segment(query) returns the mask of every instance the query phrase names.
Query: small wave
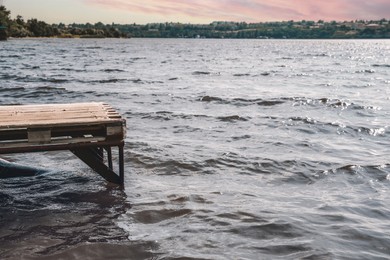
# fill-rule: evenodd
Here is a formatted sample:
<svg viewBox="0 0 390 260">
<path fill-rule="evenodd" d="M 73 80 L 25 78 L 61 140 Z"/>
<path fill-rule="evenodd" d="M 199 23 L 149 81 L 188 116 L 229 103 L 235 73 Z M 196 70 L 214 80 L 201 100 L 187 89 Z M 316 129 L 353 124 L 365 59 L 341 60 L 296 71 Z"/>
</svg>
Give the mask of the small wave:
<svg viewBox="0 0 390 260">
<path fill-rule="evenodd" d="M 103 48 L 100 46 L 88 46 L 84 47 L 80 47 L 77 49 L 83 50 L 88 49 L 86 50 L 101 49 Z"/>
<path fill-rule="evenodd" d="M 161 81 L 158 81 L 153 80 L 149 81 L 142 81 L 145 82 L 147 84 L 161 84 L 165 82 Z"/>
<path fill-rule="evenodd" d="M 390 64 L 374 64 L 371 66 L 375 67 L 379 67 L 390 68 Z"/>
<path fill-rule="evenodd" d="M 336 108 L 340 108 L 344 109 L 349 107 L 349 106 L 353 104 L 346 102 L 347 101 L 336 99 L 338 100 L 334 100 L 327 98 L 322 98 L 317 100 L 324 104 L 325 104 L 330 107 Z"/>
<path fill-rule="evenodd" d="M 68 96 L 72 98 L 82 97 L 84 94 L 80 92 L 70 91 L 69 92 L 66 88 L 49 86 L 40 86 L 42 87 L 30 88 L 26 88 L 22 87 L 9 89 L 0 89 L 0 92 L 3 92 L 3 97 L 20 98 L 31 98 L 36 99 L 37 97 L 44 98 L 53 98 L 59 95 L 64 96 L 62 97 Z"/>
<path fill-rule="evenodd" d="M 125 72 L 125 70 L 119 69 L 104 69 L 100 71 L 111 73 L 112 72 Z"/>
<path fill-rule="evenodd" d="M 127 80 L 123 79 L 119 79 L 113 78 L 115 79 L 107 79 L 94 81 L 92 82 L 101 83 L 113 83 L 124 82 Z"/>
<path fill-rule="evenodd" d="M 186 175 L 189 173 L 195 173 L 195 172 L 199 173 L 203 172 L 202 171 L 203 166 L 195 162 L 181 162 L 177 160 L 172 160 L 172 159 L 164 161 L 160 161 L 156 159 L 153 160 L 153 161 L 144 165 L 146 167 L 150 169 L 154 169 L 157 170 L 157 174 L 162 175 Z"/>
<path fill-rule="evenodd" d="M 264 254 L 273 256 L 269 258 L 278 258 L 282 257 L 284 258 L 288 258 L 294 254 L 305 255 L 305 257 L 299 257 L 299 259 L 332 259 L 331 254 L 329 253 L 320 254 L 320 255 L 313 253 L 313 249 L 310 245 L 303 242 L 302 242 L 298 244 L 296 243 L 286 243 L 275 245 L 259 246 L 255 247 L 258 252 Z M 278 257 L 275 256 L 280 256 Z"/>
<path fill-rule="evenodd" d="M 196 71 L 191 74 L 193 75 L 210 75 L 211 73 L 212 72 L 200 71 Z"/>
<path fill-rule="evenodd" d="M 176 219 L 174 220 L 177 221 L 177 218 L 182 217 L 188 215 L 192 213 L 192 210 L 188 209 L 162 209 L 160 210 L 144 210 L 132 213 L 133 217 L 137 222 L 145 224 L 153 224 L 172 219 Z"/>
<path fill-rule="evenodd" d="M 129 81 L 132 81 L 130 82 L 136 83 L 140 83 L 140 84 L 144 82 L 140 79 L 134 79 Z"/>
<path fill-rule="evenodd" d="M 186 196 L 178 196 L 174 194 L 173 195 L 169 195 L 168 197 L 172 203 L 177 204 L 182 204 L 187 202 L 191 202 L 203 204 L 212 204 L 214 203 L 204 198 L 203 196 L 199 195 L 193 194 Z"/>
<path fill-rule="evenodd" d="M 130 155 L 126 156 L 127 160 L 131 162 L 131 164 L 143 170 L 148 170 L 148 172 L 153 172 L 153 174 L 162 175 L 181 175 L 206 174 L 210 173 L 206 169 L 209 165 L 206 163 L 187 160 L 173 159 L 167 155 L 159 158 L 155 156 L 163 152 L 146 144 L 137 143 L 138 149 L 143 150 L 143 153 L 131 153 Z M 154 155 L 147 155 L 152 154 Z"/>
<path fill-rule="evenodd" d="M 33 70 L 40 69 L 40 66 L 34 65 L 36 66 L 32 66 L 29 64 L 23 64 L 24 66 L 23 70 L 24 69 L 29 69 Z"/>
<path fill-rule="evenodd" d="M 229 116 L 217 117 L 217 119 L 223 122 L 230 122 L 243 121 L 247 121 L 249 120 L 245 118 L 237 115 L 231 115 L 233 116 Z"/>
<path fill-rule="evenodd" d="M 317 124 L 317 121 L 315 119 L 308 117 L 291 117 L 287 120 L 298 122 L 302 122 L 306 124 Z"/>
<path fill-rule="evenodd" d="M 112 78 L 110 79 L 90 80 L 88 81 L 80 80 L 80 82 L 85 83 L 90 83 L 94 84 L 99 83 L 115 83 L 130 82 L 138 84 L 147 84 L 160 83 L 164 83 L 160 81 L 147 81 L 140 79 L 130 79 Z"/>
<path fill-rule="evenodd" d="M 147 58 L 145 57 L 134 57 L 132 58 L 129 59 L 133 61 L 139 60 L 143 60 Z"/>
<path fill-rule="evenodd" d="M 11 92 L 19 91 L 23 91 L 26 89 L 23 87 L 16 87 L 12 88 L 0 88 L 0 93 Z"/>
<path fill-rule="evenodd" d="M 375 73 L 375 70 L 370 69 L 367 69 L 363 70 L 355 71 L 355 73 L 371 73 L 369 74 Z"/>
<path fill-rule="evenodd" d="M 252 99 L 238 98 L 226 99 L 214 96 L 209 96 L 208 95 L 199 97 L 199 100 L 203 102 L 213 102 L 221 104 L 226 104 L 238 106 L 248 106 L 252 105 L 267 106 L 274 106 L 281 105 L 285 103 L 291 103 L 292 106 L 314 106 L 324 105 L 327 107 L 344 110 L 346 109 L 357 110 L 381 110 L 381 108 L 373 106 L 361 105 L 351 102 L 348 100 L 337 99 L 327 98 L 317 98 L 295 97 L 287 97 L 264 99 L 259 98 L 257 99 Z"/>
<path fill-rule="evenodd" d="M 210 96 L 203 96 L 199 98 L 200 101 L 205 102 L 215 102 L 225 104 L 229 104 L 239 106 L 259 105 L 260 106 L 273 106 L 285 103 L 287 101 L 283 99 L 271 99 L 267 100 L 261 99 L 246 99 L 242 98 L 224 99 L 218 97 Z"/>
<path fill-rule="evenodd" d="M 79 72 L 86 72 L 87 70 L 86 69 L 82 69 L 68 68 L 61 68 L 58 70 L 64 71 Z"/>
<path fill-rule="evenodd" d="M 38 90 L 45 91 L 66 91 L 66 88 L 60 87 L 44 86 L 40 87 L 35 88 Z"/>
<path fill-rule="evenodd" d="M 134 117 L 139 117 L 145 119 L 159 120 L 168 121 L 174 119 L 182 119 L 191 120 L 195 118 L 206 118 L 210 116 L 199 114 L 193 114 L 175 113 L 168 111 L 158 111 L 156 112 L 145 113 L 139 112 L 136 113 L 132 112 L 125 112 L 125 115 L 129 117 L 129 118 Z"/>
<path fill-rule="evenodd" d="M 350 129 L 356 133 L 363 133 L 372 136 L 384 136 L 386 132 L 386 128 L 384 127 L 375 128 L 361 127 L 352 127 L 350 126 L 345 128 Z"/>
<path fill-rule="evenodd" d="M 264 72 L 259 75 L 264 76 L 268 76 L 272 74 L 269 72 Z"/>
<path fill-rule="evenodd" d="M 296 97 L 292 98 L 284 98 L 285 100 L 289 100 L 293 101 L 293 106 L 310 105 L 312 106 L 323 105 L 334 108 L 339 108 L 343 110 L 348 108 L 357 110 L 374 109 L 374 107 L 358 105 L 348 101 L 348 100 L 335 99 L 327 98 L 321 98 L 315 99 L 303 97 Z"/>
<path fill-rule="evenodd" d="M 233 141 L 237 141 L 246 139 L 250 139 L 252 137 L 249 135 L 243 135 L 241 136 L 233 136 L 232 139 Z"/>
<path fill-rule="evenodd" d="M 389 175 L 390 168 L 390 164 L 378 165 L 363 165 L 349 164 L 351 165 L 346 165 L 324 170 L 319 172 L 314 176 L 317 178 L 323 178 L 331 176 L 346 175 L 354 177 L 348 180 L 353 183 L 359 182 L 360 184 L 367 183 L 371 186 L 370 181 L 374 180 L 380 182 L 388 182 L 390 179 L 390 173 Z M 359 176 L 359 178 L 355 177 Z"/>
<path fill-rule="evenodd" d="M 330 55 L 326 53 L 307 53 L 309 54 L 305 54 L 304 56 L 311 57 L 329 57 Z"/>
<path fill-rule="evenodd" d="M 264 106 L 273 106 L 285 103 L 285 101 L 281 100 L 264 100 L 257 102 L 257 105 Z"/>
<path fill-rule="evenodd" d="M 34 51 L 37 49 L 33 47 L 24 47 L 20 49 L 22 52 L 27 51 Z"/>
<path fill-rule="evenodd" d="M 47 79 L 42 79 L 41 78 L 42 82 L 59 83 L 65 83 L 70 81 L 67 79 L 50 78 L 45 78 Z"/>
<path fill-rule="evenodd" d="M 21 58 L 24 56 L 18 55 L 14 54 L 16 55 L 11 55 L 1 56 L 4 58 Z"/>
<path fill-rule="evenodd" d="M 301 230 L 299 228 L 292 225 L 288 223 L 280 222 L 273 223 L 260 223 L 256 225 L 252 225 L 238 228 L 232 228 L 229 232 L 246 237 L 249 237 L 257 239 L 273 239 L 277 238 L 290 239 L 300 237 L 302 236 Z M 284 250 L 289 250 L 288 248 Z"/>
<path fill-rule="evenodd" d="M 12 80 L 20 78 L 16 75 L 8 74 L 2 74 L 4 75 L 0 75 L 0 79 L 8 80 Z"/>
<path fill-rule="evenodd" d="M 302 73 L 304 72 L 300 73 L 297 73 L 292 76 L 301 77 L 308 77 L 312 76 L 312 74 L 306 73 Z"/>
<path fill-rule="evenodd" d="M 201 101 L 206 102 L 219 101 L 223 101 L 223 99 L 221 98 L 210 96 L 204 96 L 200 98 Z"/>
<path fill-rule="evenodd" d="M 58 83 L 65 83 L 70 81 L 68 79 L 64 79 L 48 77 L 40 77 L 22 76 L 23 77 L 16 76 L 18 77 L 12 76 L 17 81 L 26 82 L 30 83 L 31 82 L 41 82 Z"/>
<path fill-rule="evenodd" d="M 250 74 L 248 73 L 236 73 L 238 74 L 233 74 L 233 76 L 237 77 L 241 77 L 250 76 Z"/>
<path fill-rule="evenodd" d="M 374 128 L 370 127 L 358 126 L 346 125 L 342 123 L 336 122 L 322 122 L 310 117 L 301 117 L 297 116 L 295 117 L 290 117 L 287 121 L 283 121 L 286 126 L 293 127 L 301 127 L 297 130 L 311 134 L 322 133 L 326 134 L 331 133 L 336 133 L 339 135 L 343 135 L 358 136 L 362 134 L 372 136 L 386 136 L 386 130 L 387 126 L 381 127 L 376 127 Z M 302 125 L 306 125 L 308 127 L 302 128 Z"/>
<path fill-rule="evenodd" d="M 142 83 L 142 80 L 140 79 L 136 79 L 132 80 L 116 78 L 109 78 L 111 79 L 106 79 L 88 80 L 78 80 L 78 82 L 83 83 L 97 84 L 95 83 L 103 84 L 108 83 L 106 84 L 117 83 L 126 82 L 128 81 L 136 83 Z"/>
</svg>

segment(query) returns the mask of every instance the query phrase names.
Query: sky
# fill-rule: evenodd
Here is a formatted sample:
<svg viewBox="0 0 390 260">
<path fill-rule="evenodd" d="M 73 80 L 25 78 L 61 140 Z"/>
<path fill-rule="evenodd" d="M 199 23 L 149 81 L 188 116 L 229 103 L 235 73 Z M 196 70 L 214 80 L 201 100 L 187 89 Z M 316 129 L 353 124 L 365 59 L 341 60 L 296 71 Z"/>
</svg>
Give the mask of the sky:
<svg viewBox="0 0 390 260">
<path fill-rule="evenodd" d="M 49 0 L 0 0 L 7 9 L 11 11 L 11 16 L 21 15 L 25 20 L 33 18 L 50 23 L 94 23 L 98 22 L 127 24 L 134 23 L 141 24 L 167 22 L 174 22 L 200 24 L 208 24 L 215 21 L 260 22 L 274 21 L 303 20 L 347 21 L 359 19 L 368 20 L 390 19 L 390 0 L 180 0 Z"/>
</svg>

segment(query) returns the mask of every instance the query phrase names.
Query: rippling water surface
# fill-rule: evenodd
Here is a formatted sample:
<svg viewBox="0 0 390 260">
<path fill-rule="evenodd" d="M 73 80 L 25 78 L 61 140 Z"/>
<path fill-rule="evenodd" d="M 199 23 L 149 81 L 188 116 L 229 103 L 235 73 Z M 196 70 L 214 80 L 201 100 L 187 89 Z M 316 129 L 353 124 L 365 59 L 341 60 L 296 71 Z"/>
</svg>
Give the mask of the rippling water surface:
<svg viewBox="0 0 390 260">
<path fill-rule="evenodd" d="M 92 101 L 107 102 L 119 110 L 127 120 L 127 134 L 125 150 L 126 190 L 121 190 L 107 183 L 80 161 L 67 152 L 7 155 L 4 159 L 46 169 L 46 173 L 32 177 L 0 179 L 0 259 L 326 259 L 386 259 L 390 257 L 390 155 L 390 41 L 340 41 L 145 39 L 96 40 L 90 39 L 12 39 L 0 45 L 0 105 L 81 102 Z"/>
</svg>

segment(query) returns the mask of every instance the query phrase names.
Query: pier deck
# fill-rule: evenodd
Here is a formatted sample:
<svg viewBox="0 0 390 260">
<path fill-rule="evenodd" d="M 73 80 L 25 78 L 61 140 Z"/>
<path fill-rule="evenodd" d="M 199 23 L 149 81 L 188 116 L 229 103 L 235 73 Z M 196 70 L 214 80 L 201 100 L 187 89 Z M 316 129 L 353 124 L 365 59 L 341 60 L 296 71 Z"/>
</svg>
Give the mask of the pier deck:
<svg viewBox="0 0 390 260">
<path fill-rule="evenodd" d="M 62 150 L 69 150 L 104 178 L 108 181 L 118 184 L 123 184 L 124 180 L 124 140 L 126 133 L 126 121 L 117 111 L 107 104 L 101 103 L 75 103 L 71 104 L 20 105 L 10 106 L 0 106 L 0 154 L 35 152 Z M 118 147 L 119 175 L 114 172 L 112 158 L 112 147 Z M 104 161 L 104 151 L 106 151 L 107 159 Z"/>
</svg>

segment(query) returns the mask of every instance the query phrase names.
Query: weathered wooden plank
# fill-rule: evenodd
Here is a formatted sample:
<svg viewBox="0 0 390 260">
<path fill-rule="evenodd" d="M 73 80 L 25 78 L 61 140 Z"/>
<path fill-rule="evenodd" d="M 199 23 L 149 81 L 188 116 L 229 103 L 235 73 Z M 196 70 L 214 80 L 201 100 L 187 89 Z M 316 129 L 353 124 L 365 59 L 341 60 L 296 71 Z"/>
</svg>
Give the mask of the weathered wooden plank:
<svg viewBox="0 0 390 260">
<path fill-rule="evenodd" d="M 62 127 L 76 125 L 107 124 L 114 122 L 124 122 L 123 118 L 109 105 L 102 103 L 77 103 L 73 104 L 61 104 L 39 105 L 7 106 L 0 106 L 0 129 L 40 127 L 47 127 L 51 126 L 56 127 Z"/>
<path fill-rule="evenodd" d="M 50 129 L 52 137 L 67 136 L 82 136 L 86 134 L 96 136 L 96 135 L 103 136 L 107 136 L 107 128 L 112 127 L 117 127 L 117 132 L 118 134 L 120 129 L 123 134 L 125 131 L 124 124 L 116 122 L 115 123 L 105 124 L 86 125 L 84 124 L 80 125 L 76 125 L 62 126 L 58 127 L 53 125 L 50 125 L 43 129 Z M 34 128 L 41 129 L 36 124 L 32 127 L 28 128 L 27 127 L 23 128 L 8 128 L 0 129 L 0 140 L 6 140 L 8 136 L 10 140 L 23 138 L 26 139 L 28 129 L 36 129 Z"/>
<path fill-rule="evenodd" d="M 28 111 L 89 111 L 110 110 L 115 110 L 115 109 L 98 104 L 90 103 L 92 104 L 88 106 L 86 105 L 79 105 L 75 104 L 70 106 L 68 104 L 46 105 L 26 105 L 4 106 L 0 106 L 2 107 L 2 111 L 12 111 L 10 112 L 17 111 L 21 111 L 19 112 Z"/>
<path fill-rule="evenodd" d="M 28 142 L 31 143 L 36 143 L 43 144 L 50 143 L 51 141 L 51 133 L 50 129 L 28 129 Z"/>
<path fill-rule="evenodd" d="M 89 109 L 98 109 L 105 108 L 103 109 L 112 108 L 110 105 L 104 103 L 96 102 L 90 102 L 88 103 L 77 103 L 55 104 L 41 104 L 19 105 L 11 105 L 1 106 L 1 110 L 20 111 L 26 110 L 30 111 L 39 110 L 57 110 L 68 109 L 72 110 Z"/>
<path fill-rule="evenodd" d="M 114 136 L 121 135 L 123 132 L 124 131 L 122 126 L 107 126 L 106 131 L 107 136 Z"/>
<path fill-rule="evenodd" d="M 66 145 L 82 143 L 94 143 L 103 142 L 107 139 L 104 137 L 80 137 L 78 138 L 73 138 L 55 139 L 51 139 L 50 143 L 44 143 L 30 142 L 27 140 L 12 141 L 6 142 L 0 142 L 0 149 L 13 148 L 38 147 L 39 147 L 43 145 L 43 144 L 47 146 L 53 146 L 62 145 L 62 146 Z"/>
<path fill-rule="evenodd" d="M 0 126 L 11 125 L 23 124 L 23 123 L 27 124 L 31 124 L 35 123 L 39 124 L 46 123 L 44 124 L 51 123 L 55 124 L 58 123 L 62 123 L 69 122 L 69 120 L 83 122 L 84 120 L 93 121 L 112 121 L 116 119 L 120 119 L 120 116 L 116 117 L 101 116 L 91 115 L 82 115 L 80 116 L 63 114 L 63 115 L 58 114 L 56 115 L 49 115 L 41 114 L 43 115 L 38 115 L 27 117 L 29 116 L 19 117 L 13 117 L 7 118 L 1 117 L 1 121 Z"/>
<path fill-rule="evenodd" d="M 43 113 L 46 114 L 59 114 L 57 113 L 65 114 L 74 115 L 72 114 L 78 115 L 82 114 L 89 115 L 95 115 L 93 114 L 105 116 L 112 114 L 120 115 L 119 114 L 119 113 L 114 111 L 110 111 L 99 109 L 101 110 L 77 110 L 73 111 L 65 110 L 37 110 L 31 111 L 33 110 L 27 111 L 7 111 L 1 110 L 1 106 L 0 108 L 0 115 L 3 116 L 11 116 L 9 117 L 16 116 L 22 116 L 27 115 L 31 116 L 31 115 Z"/>
<path fill-rule="evenodd" d="M 11 125 L 0 127 L 0 129 L 7 130 L 17 129 L 24 128 L 46 128 L 55 127 L 59 128 L 63 127 L 80 126 L 80 127 L 84 126 L 103 125 L 109 125 L 110 121 L 97 121 L 99 122 L 94 121 L 84 120 L 87 122 L 70 121 L 66 123 L 58 123 L 54 124 L 50 123 L 46 124 L 37 124 L 17 125 Z"/>
<path fill-rule="evenodd" d="M 25 105 L 5 106 L 1 106 L 2 111 L 10 112 L 39 111 L 99 111 L 103 110 L 108 111 L 116 111 L 115 109 L 109 106 L 105 106 L 99 103 L 98 104 L 94 103 L 92 103 L 89 105 L 79 105 L 75 102 L 74 105 L 65 104 L 49 105 Z"/>
<path fill-rule="evenodd" d="M 35 117 L 43 117 L 41 118 L 50 117 L 55 117 L 59 115 L 68 117 L 83 117 L 81 116 L 90 117 L 99 117 L 108 118 L 111 116 L 119 116 L 119 113 L 115 112 L 101 110 L 99 111 L 39 111 L 41 110 L 33 111 L 22 111 L 24 112 L 16 111 L 12 112 L 10 111 L 6 111 L 8 112 L 1 111 L 1 106 L 0 108 L 0 115 L 2 119 L 10 118 L 13 119 L 23 118 L 30 117 L 28 118 Z"/>
<path fill-rule="evenodd" d="M 0 148 L 0 154 L 22 153 L 35 152 L 52 151 L 69 150 L 82 147 L 103 147 L 123 145 L 123 141 L 121 142 L 120 142 L 116 140 L 114 141 L 91 142 L 86 142 L 66 144 L 58 144 L 54 145 L 50 144 L 34 145 L 19 147 L 6 147 Z"/>
</svg>

